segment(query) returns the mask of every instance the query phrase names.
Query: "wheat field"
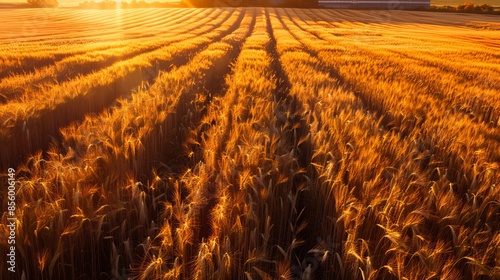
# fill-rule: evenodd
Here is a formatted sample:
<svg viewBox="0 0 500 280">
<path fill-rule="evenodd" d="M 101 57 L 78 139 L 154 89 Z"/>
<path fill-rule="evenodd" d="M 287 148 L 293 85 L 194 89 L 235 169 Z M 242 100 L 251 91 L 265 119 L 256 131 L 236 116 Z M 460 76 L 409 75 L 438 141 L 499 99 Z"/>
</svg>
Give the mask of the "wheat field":
<svg viewBox="0 0 500 280">
<path fill-rule="evenodd" d="M 500 279 L 500 17 L 482 15 L 401 11 L 314 10 L 274 8 L 237 8 L 173 9 L 106 10 L 46 9 L 0 10 L 3 25 L 0 31 L 0 150 L 1 196 L 0 253 L 5 257 L 11 250 L 8 206 L 12 200 L 7 187 L 15 175 L 15 272 L 9 271 L 9 260 L 0 262 L 2 279 L 405 279 Z"/>
</svg>

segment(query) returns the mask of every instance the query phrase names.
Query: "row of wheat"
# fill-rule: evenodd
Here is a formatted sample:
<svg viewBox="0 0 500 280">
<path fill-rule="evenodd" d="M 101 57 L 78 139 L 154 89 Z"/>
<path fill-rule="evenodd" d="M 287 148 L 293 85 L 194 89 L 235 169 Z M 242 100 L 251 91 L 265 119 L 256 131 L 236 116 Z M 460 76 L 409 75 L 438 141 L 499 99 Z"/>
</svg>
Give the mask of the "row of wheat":
<svg viewBox="0 0 500 280">
<path fill-rule="evenodd" d="M 357 39 L 345 40 L 332 35 L 328 29 L 318 27 L 300 10 L 279 10 L 278 14 L 287 28 L 316 61 L 327 67 L 329 77 L 336 79 L 345 90 L 352 91 L 360 109 L 359 116 L 346 116 L 339 100 L 333 103 L 337 109 L 332 113 L 349 123 L 351 138 L 343 139 L 341 132 L 332 132 L 330 136 L 343 141 L 326 149 L 332 170 L 328 170 L 328 176 L 334 183 L 347 185 L 342 193 L 335 193 L 344 187 L 337 187 L 332 190 L 338 209 L 330 217 L 344 222 L 347 241 L 352 240 L 353 246 L 341 239 L 333 244 L 343 244 L 344 262 L 351 263 L 349 278 L 378 276 L 382 272 L 385 279 L 390 275 L 400 278 L 424 278 L 437 276 L 441 278 L 498 278 L 498 254 L 499 230 L 497 222 L 500 209 L 498 205 L 499 193 L 496 187 L 500 178 L 498 171 L 498 146 L 496 124 L 490 124 L 491 107 L 475 108 L 476 114 L 489 115 L 488 119 L 468 117 L 450 107 L 463 100 L 452 96 L 456 91 L 470 100 L 483 98 L 478 89 L 496 91 L 495 86 L 481 85 L 481 75 L 476 77 L 480 81 L 462 79 L 445 68 L 416 62 L 406 57 L 395 56 L 390 44 L 377 49 Z M 479 74 L 495 77 L 495 67 L 488 68 L 483 66 Z M 336 156 L 334 151 L 348 145 L 347 151 Z M 335 143 L 334 138 L 316 147 Z M 498 101 L 491 97 L 487 97 L 492 105 Z M 323 116 L 320 123 L 329 124 Z M 411 48 L 404 53 L 413 53 Z M 466 90 L 475 87 L 475 92 Z M 371 123 L 367 127 L 367 116 Z M 356 107 L 352 101 L 350 107 Z"/>
<path fill-rule="evenodd" d="M 203 13 L 197 13 L 187 10 L 181 12 L 173 10 L 166 14 L 168 21 L 155 25 L 163 27 L 155 33 L 145 32 L 134 32 L 134 25 L 138 25 L 142 28 L 146 23 L 140 21 L 143 15 L 138 16 L 125 20 L 121 27 L 132 33 L 124 36 L 119 40 L 93 40 L 85 37 L 90 35 L 81 31 L 78 40 L 68 43 L 68 38 L 56 36 L 51 36 L 32 42 L 23 43 L 21 39 L 17 44 L 0 44 L 0 59 L 2 63 L 0 67 L 0 76 L 2 80 L 2 88 L 16 88 L 12 84 L 17 75 L 21 81 L 29 82 L 34 79 L 40 79 L 52 71 L 54 75 L 62 75 L 58 72 L 73 66 L 77 66 L 80 61 L 91 63 L 90 56 L 94 62 L 101 62 L 114 55 L 127 55 L 128 51 L 143 48 L 148 44 L 154 46 L 158 39 L 165 39 L 174 34 L 179 34 L 179 31 L 185 31 L 183 25 L 196 15 L 202 19 L 211 14 L 214 10 L 208 10 Z M 89 27 L 100 23 L 93 16 L 90 20 Z M 63 18 L 77 20 L 69 15 Z M 14 85 L 27 85 L 18 81 Z M 69 21 L 64 24 L 71 24 Z M 18 90 L 25 90 L 23 87 Z"/>
<path fill-rule="evenodd" d="M 165 185 L 155 191 L 156 175 L 152 184 L 143 189 L 138 177 L 148 176 L 153 170 L 147 167 L 165 161 L 171 152 L 176 150 L 176 141 L 201 110 L 205 78 L 212 73 L 216 65 L 227 65 L 238 45 L 246 36 L 253 17 L 245 11 L 231 10 L 222 10 L 219 22 L 207 27 L 203 35 L 169 45 L 156 56 L 169 57 L 172 50 L 194 50 L 204 44 L 208 46 L 185 65 L 167 72 L 161 72 L 151 86 L 140 88 L 130 98 L 120 100 L 116 107 L 62 129 L 61 148 L 53 147 L 44 155 L 40 154 L 31 158 L 20 171 L 17 199 L 24 202 L 18 209 L 19 226 L 17 230 L 18 240 L 26 240 L 18 248 L 22 257 L 18 265 L 26 278 L 75 279 L 83 275 L 93 278 L 119 278 L 129 275 L 138 257 L 146 255 L 160 225 L 166 212 L 161 201 L 161 190 L 165 191 Z M 6 240 L 2 240 L 2 246 L 7 246 Z M 4 225 L 1 232 L 7 232 Z"/>
<path fill-rule="evenodd" d="M 99 112 L 110 105 L 120 96 L 126 97 L 131 94 L 131 90 L 143 83 L 151 82 L 162 69 L 168 69 L 171 65 L 180 64 L 187 60 L 192 53 L 229 32 L 231 28 L 224 26 L 216 30 L 215 28 L 227 20 L 230 15 L 230 11 L 214 11 L 213 17 L 192 17 L 193 25 L 196 30 L 191 34 L 189 24 L 183 32 L 189 32 L 175 35 L 171 38 L 159 43 L 162 47 L 153 51 L 144 53 L 116 63 L 87 75 L 77 76 L 64 82 L 55 84 L 45 83 L 40 86 L 40 90 L 33 92 L 29 92 L 0 106 L 0 120 L 3 125 L 0 131 L 0 139 L 12 148 L 1 150 L 2 167 L 19 162 L 19 159 L 40 149 L 47 149 L 53 138 L 58 138 L 58 130 L 74 121 L 82 120 L 86 114 Z M 236 22 L 227 23 L 233 26 Z M 211 20 L 211 25 L 206 24 Z"/>
<path fill-rule="evenodd" d="M 6 56 L 7 63 L 13 60 L 19 62 L 19 67 L 23 66 L 24 71 L 30 68 L 30 64 L 36 65 L 35 71 L 6 77 L 0 82 L 1 103 L 12 102 L 15 98 L 22 102 L 33 99 L 35 95 L 48 94 L 56 83 L 63 83 L 77 76 L 83 76 L 97 70 L 108 67 L 119 61 L 123 61 L 129 64 L 134 62 L 126 61 L 141 54 L 150 53 L 149 57 L 158 56 L 153 51 L 166 45 L 185 40 L 191 37 L 181 35 L 200 28 L 205 24 L 216 19 L 220 14 L 212 10 L 211 15 L 206 13 L 194 14 L 188 14 L 176 17 L 172 16 L 170 22 L 162 27 L 175 31 L 168 33 L 162 33 L 152 38 L 143 37 L 107 43 L 104 48 L 98 48 L 93 45 L 78 50 L 82 53 L 70 55 L 46 66 L 38 60 L 33 58 L 31 53 L 18 55 L 12 54 Z M 39 59 L 46 59 L 51 57 L 47 50 L 42 50 L 43 54 Z M 11 66 L 7 68 L 9 72 L 15 73 L 15 67 Z M 207 32 L 206 28 L 200 31 Z M 187 25 L 188 28 L 181 28 Z"/>
</svg>

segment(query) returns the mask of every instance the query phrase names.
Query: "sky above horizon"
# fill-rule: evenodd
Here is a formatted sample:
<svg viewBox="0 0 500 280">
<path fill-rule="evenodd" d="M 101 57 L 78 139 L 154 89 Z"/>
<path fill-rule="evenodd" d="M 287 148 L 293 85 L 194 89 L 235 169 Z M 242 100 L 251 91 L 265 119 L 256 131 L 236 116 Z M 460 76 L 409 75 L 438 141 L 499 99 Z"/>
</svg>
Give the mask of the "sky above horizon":
<svg viewBox="0 0 500 280">
<path fill-rule="evenodd" d="M 500 6 L 500 0 L 431 0 L 431 5 L 450 5 L 455 6 L 461 4 L 465 2 L 472 2 L 475 4 L 487 4 L 495 6 Z M 78 4 L 83 2 L 86 0 L 58 0 L 61 7 L 65 7 L 78 6 Z M 144 0 L 147 2 L 176 2 L 176 0 Z M 5 0 L 0 0 L 0 3 L 26 2 L 28 1 Z M 125 2 L 129 2 L 132 0 L 122 0 Z M 103 0 L 95 0 L 97 3 Z"/>
</svg>

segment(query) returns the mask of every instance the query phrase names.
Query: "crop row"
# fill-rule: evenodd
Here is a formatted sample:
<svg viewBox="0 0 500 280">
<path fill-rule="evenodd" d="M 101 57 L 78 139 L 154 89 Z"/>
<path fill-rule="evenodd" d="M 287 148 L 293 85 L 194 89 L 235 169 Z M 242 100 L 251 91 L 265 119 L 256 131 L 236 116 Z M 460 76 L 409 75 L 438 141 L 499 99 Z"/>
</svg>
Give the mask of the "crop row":
<svg viewBox="0 0 500 280">
<path fill-rule="evenodd" d="M 355 30 L 347 30 L 345 36 L 337 37 L 334 28 L 324 28 L 325 24 L 319 25 L 305 23 L 300 25 L 306 31 L 337 46 L 336 50 L 349 50 L 348 55 L 362 49 L 357 57 L 367 54 L 374 58 L 380 58 L 377 63 L 377 70 L 388 69 L 386 75 L 393 75 L 404 78 L 434 94 L 440 100 L 444 99 L 448 109 L 459 111 L 480 122 L 484 122 L 490 125 L 498 126 L 500 104 L 496 100 L 495 96 L 499 89 L 495 79 L 499 72 L 497 55 L 494 48 L 481 47 L 480 43 L 462 40 L 458 35 L 463 33 L 463 29 L 459 28 L 428 27 L 437 34 L 427 35 L 417 27 L 398 28 L 393 32 L 390 27 L 378 28 L 370 28 L 373 32 L 361 33 Z M 488 32 L 483 37 L 492 41 L 495 37 Z M 349 38 L 349 31 L 358 35 Z M 294 10 L 288 11 L 293 16 Z M 464 70 L 464 63 L 468 66 Z M 426 40 L 421 40 L 424 35 Z M 439 56 L 434 55 L 439 52 Z M 418 48 L 414 47 L 418 44 Z"/>
<path fill-rule="evenodd" d="M 282 19 L 293 18 L 286 25 L 313 55 L 330 68 L 330 75 L 337 78 L 342 85 L 353 91 L 366 109 L 379 123 L 384 131 L 394 131 L 388 151 L 394 155 L 387 157 L 398 164 L 386 164 L 387 171 L 378 174 L 374 194 L 383 192 L 384 218 L 392 223 L 380 224 L 379 230 L 383 229 L 389 238 L 394 246 L 406 249 L 394 249 L 393 263 L 397 264 L 398 268 L 390 266 L 383 268 L 396 277 L 422 277 L 435 274 L 440 269 L 446 268 L 448 275 L 463 275 L 467 277 L 483 273 L 491 277 L 495 271 L 487 266 L 492 257 L 491 249 L 497 241 L 494 233 L 498 231 L 496 227 L 488 228 L 498 214 L 498 207 L 491 208 L 491 203 L 498 194 L 498 190 L 491 187 L 496 185 L 499 179 L 494 162 L 498 156 L 493 153 L 484 153 L 495 150 L 496 142 L 479 136 L 494 133 L 485 124 L 474 122 L 446 108 L 446 100 L 437 99 L 433 91 L 394 70 L 403 63 L 381 51 L 377 52 L 362 45 L 346 43 L 317 28 L 313 31 L 304 21 L 309 19 L 299 12 L 298 17 L 291 10 L 288 18 L 279 11 Z M 447 252 L 448 248 L 462 242 L 470 238 L 478 249 L 487 254 L 480 257 L 475 252 L 461 251 Z M 348 185 L 354 193 L 359 185 L 367 185 L 371 176 L 366 177 L 366 173 L 354 174 L 355 169 L 349 168 L 348 177 L 355 181 Z M 402 219 L 417 223 L 410 227 L 413 232 L 409 237 L 416 234 L 424 240 L 432 240 L 425 246 L 398 234 L 409 231 Z M 405 203 L 405 208 L 390 205 L 396 202 L 390 199 L 399 191 L 403 190 L 412 185 L 410 193 L 406 192 L 404 198 L 396 199 Z M 426 208 L 419 209 L 415 202 L 428 191 L 433 195 L 426 202 Z M 492 234 L 488 239 L 476 239 L 474 234 L 485 230 L 483 222 L 488 225 L 486 231 Z M 409 248 L 414 248 L 413 254 L 420 256 L 420 261 L 410 262 L 406 253 Z M 461 226 L 449 219 L 458 219 L 466 211 L 470 211 L 471 207 L 479 212 L 461 217 Z M 383 179 L 393 177 L 388 184 L 397 183 L 397 188 L 383 188 Z M 433 250 L 443 253 L 447 263 L 437 262 L 438 254 L 429 254 Z M 364 145 L 353 145 L 353 149 L 371 149 L 377 145 L 371 143 Z M 412 156 L 399 160 L 396 151 Z M 374 265 L 374 259 L 361 260 L 363 264 Z M 407 64 L 405 70 L 422 74 Z M 377 158 L 375 154 L 364 159 L 366 163 Z M 465 267 L 461 261 L 464 257 L 471 258 Z M 480 197 L 483 202 L 479 204 L 472 197 Z M 404 270 L 405 266 L 415 266 L 414 270 Z M 443 207 L 443 201 L 450 201 L 449 207 Z M 380 166 L 385 164 L 379 163 L 364 166 Z M 371 201 L 369 205 L 375 207 L 375 203 Z M 371 253 L 375 248 L 367 247 Z M 404 226 L 397 230 L 395 225 Z M 394 135 L 401 139 L 397 142 Z M 424 265 L 431 262 L 434 266 Z M 398 149 L 396 143 L 402 143 Z M 381 263 L 387 265 L 390 261 Z M 392 192 L 384 193 L 388 189 Z M 378 240 L 385 240 L 379 236 Z"/>
<path fill-rule="evenodd" d="M 167 69 L 173 65 L 189 60 L 189 55 L 232 30 L 237 24 L 236 18 L 232 17 L 230 21 L 226 22 L 231 15 L 231 11 L 225 11 L 210 25 L 205 25 L 197 29 L 196 32 L 179 35 L 178 41 L 154 51 L 140 55 L 124 61 L 120 61 L 95 73 L 73 79 L 65 83 L 57 84 L 43 92 L 28 99 L 7 103 L 0 107 L 0 119 L 3 124 L 0 138 L 4 139 L 6 143 L 12 143 L 16 138 L 17 145 L 12 145 L 13 149 L 9 150 L 3 150 L 1 157 L 12 164 L 18 162 L 25 156 L 40 149 L 46 149 L 52 138 L 58 138 L 58 130 L 74 121 L 82 120 L 85 114 L 99 112 L 113 102 L 120 96 L 128 96 L 135 87 L 143 83 L 152 81 L 162 69 Z"/>
<path fill-rule="evenodd" d="M 103 37 L 95 39 L 85 39 L 82 35 L 82 30 L 75 30 L 81 36 L 76 40 L 68 38 L 67 21 L 58 17 L 50 18 L 46 15 L 45 21 L 42 27 L 46 28 L 58 21 L 66 24 L 66 34 L 62 35 L 58 34 L 54 34 L 45 40 L 41 40 L 24 42 L 21 40 L 7 41 L 0 44 L 0 58 L 2 62 L 0 65 L 0 78 L 6 78 L 12 75 L 18 75 L 32 72 L 39 68 L 49 65 L 71 56 L 84 54 L 90 51 L 95 51 L 127 46 L 157 36 L 165 37 L 181 23 L 194 16 L 194 12 L 186 10 L 175 14 L 169 13 L 153 14 L 154 18 L 165 17 L 169 20 L 161 24 L 163 28 L 154 30 L 149 30 L 143 27 L 144 23 L 142 21 L 145 15 L 142 13 L 133 17 L 131 16 L 126 18 L 134 24 L 125 30 L 123 25 L 117 33 L 127 32 L 118 40 L 109 40 L 109 38 Z M 100 21 L 94 17 L 86 19 L 80 24 L 92 29 Z M 211 12 L 208 10 L 202 13 L 195 13 L 201 17 Z M 60 29 L 53 25 L 54 32 Z M 41 11 L 39 16 L 44 16 Z M 36 20 L 36 12 L 33 16 Z M 70 19 L 76 15 L 69 16 Z M 17 32 L 22 34 L 22 30 Z M 9 32 L 15 32 L 15 29 Z"/>
<path fill-rule="evenodd" d="M 293 256 L 292 249 L 295 245 L 294 234 L 289 234 L 289 230 L 301 231 L 294 222 L 299 215 L 294 197 L 306 186 L 300 179 L 301 169 L 297 155 L 297 125 L 295 100 L 288 95 L 288 90 L 275 50 L 275 43 L 268 15 L 259 9 L 254 32 L 248 37 L 234 66 L 232 75 L 227 78 L 228 89 L 223 97 L 214 99 L 206 117 L 199 128 L 191 132 L 190 149 L 195 166 L 181 177 L 180 185 L 190 189 L 187 201 L 190 207 L 179 223 L 183 234 L 188 234 L 190 243 L 196 250 L 187 256 L 179 253 L 187 249 L 174 250 L 174 257 L 194 263 L 192 269 L 195 279 L 285 278 L 290 276 L 289 271 Z M 175 266 L 166 274 L 174 278 L 182 269 Z M 166 242 L 160 248 L 160 252 L 167 253 L 173 244 Z M 163 229 L 170 229 L 176 225 L 176 220 L 165 225 Z M 171 236 L 167 233 L 162 240 L 171 240 Z M 166 272 L 158 269 L 158 276 Z M 161 258 L 173 258 L 167 254 Z"/>
<path fill-rule="evenodd" d="M 153 39 L 144 40 L 144 37 L 134 42 L 130 42 L 126 45 L 95 51 L 89 50 L 83 54 L 71 56 L 59 61 L 54 64 L 23 75 L 18 75 L 8 78 L 4 78 L 0 84 L 0 92 L 3 94 L 0 97 L 0 103 L 11 102 L 16 100 L 18 96 L 23 96 L 19 99 L 27 100 L 40 93 L 39 88 L 43 91 L 50 91 L 54 84 L 60 84 L 77 76 L 86 75 L 102 68 L 106 68 L 119 61 L 127 60 L 143 53 L 151 52 L 169 44 L 185 40 L 185 36 L 178 36 L 200 28 L 215 19 L 220 15 L 216 11 L 212 10 L 212 15 L 198 14 L 182 23 L 164 27 L 167 28 L 172 28 L 177 31 L 167 36 L 158 36 Z M 180 28 L 184 26 L 188 28 Z"/>
<path fill-rule="evenodd" d="M 407 148 L 404 144 L 377 129 L 378 123 L 367 115 L 361 103 L 352 92 L 345 89 L 336 77 L 332 77 L 329 70 L 297 40 L 287 28 L 290 22 L 284 16 L 273 16 L 272 21 L 281 61 L 292 85 L 291 92 L 304 105 L 300 115 L 309 129 L 305 134 L 304 143 L 310 142 L 309 154 L 305 157 L 307 161 L 306 175 L 309 183 L 307 189 L 301 194 L 303 223 L 307 225 L 299 236 L 303 241 L 302 247 L 295 250 L 297 261 L 292 267 L 293 276 L 321 275 L 325 278 L 340 278 L 379 277 L 384 276 L 382 267 L 385 261 L 382 253 L 374 248 L 383 235 L 382 230 L 376 231 L 376 226 L 382 202 L 380 199 L 389 191 L 387 180 L 380 180 L 388 167 L 401 168 L 403 175 L 407 166 L 396 166 L 401 158 L 393 156 L 392 149 L 403 149 Z M 371 246 L 368 252 L 360 251 L 359 242 L 365 242 Z M 379 262 L 368 265 L 365 260 L 378 259 Z M 377 213 L 370 213 L 371 207 L 377 209 Z M 301 152 L 309 152 L 303 146 Z M 348 212 L 350 217 L 344 218 Z"/>
<path fill-rule="evenodd" d="M 102 277 L 123 277 L 131 272 L 125 270 L 137 262 L 136 257 L 146 257 L 151 243 L 158 232 L 158 224 L 163 223 L 166 212 L 157 193 L 152 194 L 154 185 L 144 189 L 138 178 L 155 171 L 149 166 L 159 167 L 158 161 L 166 162 L 169 155 L 176 152 L 174 140 L 182 135 L 183 127 L 188 127 L 196 120 L 201 99 L 205 98 L 203 83 L 218 77 L 212 74 L 219 65 L 229 65 L 232 56 L 237 55 L 239 45 L 249 33 L 254 16 L 243 11 L 233 10 L 228 12 L 230 18 L 217 30 L 218 34 L 206 33 L 214 42 L 193 57 L 189 63 L 171 71 L 161 73 L 150 87 L 140 90 L 129 99 L 121 100 L 118 107 L 104 112 L 97 116 L 87 118 L 83 123 L 66 128 L 63 133 L 62 145 L 66 150 L 51 149 L 43 161 L 40 155 L 33 157 L 22 172 L 25 176 L 19 180 L 21 185 L 18 194 L 19 199 L 27 203 L 18 209 L 18 219 L 22 221 L 22 227 L 18 230 L 19 238 L 33 240 L 18 247 L 22 257 L 19 263 L 28 277 L 71 278 L 87 275 L 93 278 Z M 220 36 L 227 30 L 234 31 L 228 35 Z M 54 244 L 47 248 L 43 244 Z M 39 213 L 35 217 L 29 213 Z"/>
</svg>

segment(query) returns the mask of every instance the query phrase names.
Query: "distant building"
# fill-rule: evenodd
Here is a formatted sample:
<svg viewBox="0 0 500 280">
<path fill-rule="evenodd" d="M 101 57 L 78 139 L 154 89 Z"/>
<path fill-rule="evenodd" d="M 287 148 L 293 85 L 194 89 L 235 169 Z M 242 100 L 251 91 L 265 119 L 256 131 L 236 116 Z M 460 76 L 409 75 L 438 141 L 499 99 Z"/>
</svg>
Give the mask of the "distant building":
<svg viewBox="0 0 500 280">
<path fill-rule="evenodd" d="M 318 0 L 318 7 L 335 8 L 364 9 L 387 9 L 391 10 L 400 9 L 426 9 L 430 8 L 430 0 Z"/>
</svg>

